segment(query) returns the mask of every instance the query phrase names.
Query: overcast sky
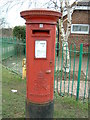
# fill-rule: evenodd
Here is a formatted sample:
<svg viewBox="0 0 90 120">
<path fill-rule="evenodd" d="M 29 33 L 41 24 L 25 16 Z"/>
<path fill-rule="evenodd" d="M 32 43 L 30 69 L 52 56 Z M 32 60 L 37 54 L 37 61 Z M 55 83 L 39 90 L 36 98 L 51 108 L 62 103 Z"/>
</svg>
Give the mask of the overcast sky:
<svg viewBox="0 0 90 120">
<path fill-rule="evenodd" d="M 13 0 L 13 3 L 12 0 L 0 0 L 0 20 L 3 16 L 6 20 L 6 22 L 7 22 L 9 27 L 13 27 L 17 25 L 25 25 L 25 20 L 24 19 L 20 17 L 20 13 L 21 11 L 30 9 L 35 8 L 47 8 L 47 5 L 49 7 L 50 6 L 50 2 L 49 1 L 51 0 L 40 0 L 42 1 L 38 0 Z M 70 0 L 70 3 L 74 2 L 76 0 Z M 60 0 L 56 0 L 58 1 Z M 59 2 L 58 3 L 59 5 Z"/>
</svg>

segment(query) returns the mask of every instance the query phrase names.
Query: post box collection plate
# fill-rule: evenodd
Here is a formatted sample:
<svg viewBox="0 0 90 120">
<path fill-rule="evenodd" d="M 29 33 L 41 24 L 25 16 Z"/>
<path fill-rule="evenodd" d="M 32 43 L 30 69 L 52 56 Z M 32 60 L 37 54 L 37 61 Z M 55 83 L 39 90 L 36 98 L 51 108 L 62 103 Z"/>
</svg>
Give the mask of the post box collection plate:
<svg viewBox="0 0 90 120">
<path fill-rule="evenodd" d="M 47 41 L 43 40 L 42 41 L 40 40 L 36 40 L 35 43 L 35 58 L 46 58 L 47 46 Z"/>
</svg>

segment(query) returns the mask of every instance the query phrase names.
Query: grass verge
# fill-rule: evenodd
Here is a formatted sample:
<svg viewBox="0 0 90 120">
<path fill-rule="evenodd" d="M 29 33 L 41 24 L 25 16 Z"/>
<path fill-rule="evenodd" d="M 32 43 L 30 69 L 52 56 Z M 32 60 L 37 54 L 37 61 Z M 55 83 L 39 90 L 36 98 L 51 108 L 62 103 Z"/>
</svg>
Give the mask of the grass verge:
<svg viewBox="0 0 90 120">
<path fill-rule="evenodd" d="M 2 104 L 3 102 L 2 107 L 2 114 L 3 118 L 25 118 L 25 107 L 26 91 L 26 80 L 22 80 L 19 76 L 11 72 L 4 68 L 2 68 Z M 78 103 L 75 99 L 75 98 L 68 96 L 62 97 L 57 95 L 59 94 L 55 93 L 54 98 L 54 118 L 87 118 L 88 116 L 88 101 L 84 103 L 83 102 L 79 100 Z M 15 93 L 14 93 L 10 90 L 14 89 L 18 91 Z"/>
</svg>

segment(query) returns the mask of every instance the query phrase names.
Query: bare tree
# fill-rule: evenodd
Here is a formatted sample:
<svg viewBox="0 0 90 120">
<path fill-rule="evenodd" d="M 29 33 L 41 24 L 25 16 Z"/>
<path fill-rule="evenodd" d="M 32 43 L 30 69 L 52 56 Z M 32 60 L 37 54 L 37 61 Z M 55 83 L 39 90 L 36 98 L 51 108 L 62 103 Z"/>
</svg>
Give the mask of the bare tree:
<svg viewBox="0 0 90 120">
<path fill-rule="evenodd" d="M 54 7 L 55 9 L 61 12 L 62 16 L 61 15 L 61 20 L 60 18 L 58 23 L 59 25 L 60 33 L 59 33 L 61 36 L 62 45 L 63 49 L 63 71 L 66 71 L 68 73 L 70 69 L 70 64 L 69 51 L 68 44 L 68 40 L 71 30 L 72 16 L 72 14 L 77 4 L 77 0 L 74 0 L 76 1 L 72 3 L 74 4 L 70 4 L 69 0 L 59 0 L 59 5 L 57 4 L 57 0 L 51 0 L 52 3 L 53 1 Z M 64 18 L 63 14 L 66 9 L 67 15 L 67 17 L 64 21 L 63 16 Z M 67 21 L 67 27 L 65 31 L 64 27 L 64 22 Z"/>
<path fill-rule="evenodd" d="M 9 26 L 9 25 L 4 17 L 3 17 L 1 18 L 0 19 L 0 28 L 4 28 Z"/>
<path fill-rule="evenodd" d="M 58 22 L 60 30 L 61 38 L 63 49 L 63 70 L 67 72 L 69 72 L 70 65 L 69 52 L 68 43 L 68 39 L 70 34 L 71 28 L 72 18 L 72 14 L 75 8 L 77 1 L 78 0 L 74 0 L 76 1 L 74 3 L 70 5 L 70 1 L 69 3 L 70 0 L 48 0 L 48 1 L 46 0 L 46 4 L 45 1 L 42 6 L 38 5 L 43 8 L 45 7 L 59 11 L 62 13 L 62 17 L 61 18 Z M 28 2 L 28 8 L 30 8 L 34 2 L 34 7 L 38 6 L 37 5 L 37 4 L 36 0 L 32 1 L 34 0 L 28 0 L 24 1 L 26 0 L 6 0 L 6 4 L 5 2 L 2 6 L 2 12 L 4 7 L 7 13 L 11 8 L 12 8 L 17 5 L 19 5 L 19 9 L 21 5 L 22 7 L 23 5 L 26 1 L 29 1 Z M 66 20 L 63 19 L 63 15 L 65 8 L 67 12 L 67 16 Z M 67 19 L 67 27 L 66 32 L 64 28 L 64 23 Z"/>
<path fill-rule="evenodd" d="M 65 19 L 67 19 L 67 24 L 66 33 L 63 25 L 64 24 L 64 20 L 65 22 L 66 20 L 63 19 L 63 15 L 61 18 L 60 22 L 61 34 L 61 38 L 63 49 L 63 62 L 64 60 L 63 65 L 63 70 L 67 72 L 69 72 L 70 65 L 69 52 L 68 44 L 68 40 L 71 30 L 72 16 L 72 14 L 77 4 L 77 0 L 72 4 L 70 6 L 69 0 L 65 0 L 65 5 L 67 12 L 67 18 Z M 63 8 L 63 0 L 61 0 L 61 12 L 62 14 L 64 9 Z"/>
</svg>

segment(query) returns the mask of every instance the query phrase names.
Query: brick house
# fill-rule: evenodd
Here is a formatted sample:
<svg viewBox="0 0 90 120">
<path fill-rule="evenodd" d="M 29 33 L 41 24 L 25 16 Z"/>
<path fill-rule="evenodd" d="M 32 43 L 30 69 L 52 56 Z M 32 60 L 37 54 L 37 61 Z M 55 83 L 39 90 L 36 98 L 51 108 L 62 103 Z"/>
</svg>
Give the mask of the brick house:
<svg viewBox="0 0 90 120">
<path fill-rule="evenodd" d="M 7 37 L 5 38 L 9 37 L 13 37 L 13 29 L 11 28 L 3 28 L 1 29 L 0 30 L 0 37 Z"/>
<path fill-rule="evenodd" d="M 80 43 L 82 43 L 87 44 L 90 40 L 90 0 L 83 0 L 80 2 L 78 2 L 77 6 L 74 11 L 72 15 L 72 19 L 71 32 L 68 42 L 69 44 L 69 48 L 70 46 L 71 43 L 75 43 L 76 44 L 76 48 L 78 51 L 80 47 Z M 67 13 L 64 13 L 64 20 L 66 20 L 64 23 L 64 27 L 66 31 L 67 22 L 66 17 L 67 19 Z M 88 49 L 84 47 L 84 50 Z"/>
</svg>

